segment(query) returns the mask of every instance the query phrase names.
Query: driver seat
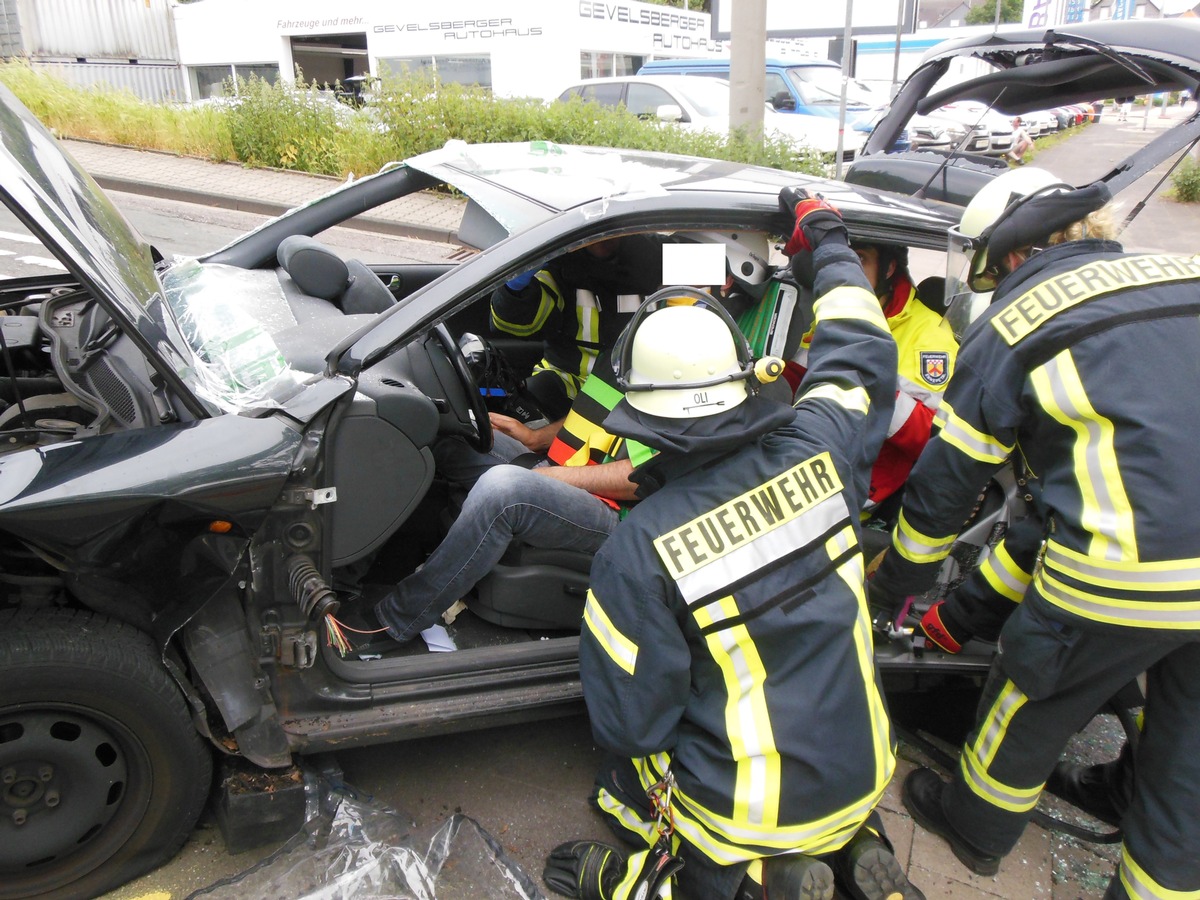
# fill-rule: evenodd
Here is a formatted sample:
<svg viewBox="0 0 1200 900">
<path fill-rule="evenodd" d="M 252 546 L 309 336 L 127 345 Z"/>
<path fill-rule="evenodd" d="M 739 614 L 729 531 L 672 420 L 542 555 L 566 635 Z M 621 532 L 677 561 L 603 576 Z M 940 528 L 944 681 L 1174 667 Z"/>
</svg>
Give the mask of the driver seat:
<svg viewBox="0 0 1200 900">
<path fill-rule="evenodd" d="M 476 596 L 466 601 L 469 610 L 483 620 L 502 627 L 538 630 L 562 630 L 579 631 L 587 595 L 592 555 L 581 551 L 550 548 L 537 548 L 518 542 L 509 548 L 502 560 L 476 586 Z"/>
</svg>

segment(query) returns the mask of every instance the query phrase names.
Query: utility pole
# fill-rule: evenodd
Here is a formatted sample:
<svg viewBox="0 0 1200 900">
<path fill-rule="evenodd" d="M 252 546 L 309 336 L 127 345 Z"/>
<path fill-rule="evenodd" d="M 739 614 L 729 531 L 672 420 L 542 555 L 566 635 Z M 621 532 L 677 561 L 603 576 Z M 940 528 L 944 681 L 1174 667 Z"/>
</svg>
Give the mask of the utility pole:
<svg viewBox="0 0 1200 900">
<path fill-rule="evenodd" d="M 899 0 L 898 7 L 895 38 L 894 61 L 892 85 L 890 95 L 893 99 L 898 91 L 899 85 L 899 68 L 901 48 L 901 39 L 903 24 L 905 0 Z"/>
<path fill-rule="evenodd" d="M 764 116 L 766 15 L 766 0 L 738 0 L 732 7 L 731 23 L 730 104 L 729 116 L 731 128 L 745 129 L 747 133 L 762 136 Z"/>
<path fill-rule="evenodd" d="M 842 84 L 839 109 L 839 127 L 835 168 L 835 179 L 842 180 L 843 154 L 845 143 L 846 114 L 847 106 L 848 84 L 850 77 L 851 54 L 852 48 L 852 18 L 853 0 L 846 0 L 846 16 L 843 43 L 842 64 Z"/>
</svg>

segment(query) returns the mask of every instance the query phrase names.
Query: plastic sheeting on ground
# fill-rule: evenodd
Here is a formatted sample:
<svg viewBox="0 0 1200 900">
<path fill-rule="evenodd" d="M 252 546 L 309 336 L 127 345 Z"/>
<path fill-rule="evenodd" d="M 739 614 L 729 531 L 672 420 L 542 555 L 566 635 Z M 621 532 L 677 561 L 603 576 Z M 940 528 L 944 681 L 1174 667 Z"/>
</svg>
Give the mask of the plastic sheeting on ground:
<svg viewBox="0 0 1200 900">
<path fill-rule="evenodd" d="M 470 817 L 457 813 L 438 825 L 415 830 L 407 816 L 357 796 L 353 789 L 332 783 L 323 777 L 306 772 L 308 806 L 305 827 L 279 849 L 244 872 L 193 893 L 187 900 L 241 900 L 246 897 L 274 900 L 454 900 L 485 897 L 500 900 L 547 900 L 538 887 L 504 852 L 496 840 Z"/>
</svg>

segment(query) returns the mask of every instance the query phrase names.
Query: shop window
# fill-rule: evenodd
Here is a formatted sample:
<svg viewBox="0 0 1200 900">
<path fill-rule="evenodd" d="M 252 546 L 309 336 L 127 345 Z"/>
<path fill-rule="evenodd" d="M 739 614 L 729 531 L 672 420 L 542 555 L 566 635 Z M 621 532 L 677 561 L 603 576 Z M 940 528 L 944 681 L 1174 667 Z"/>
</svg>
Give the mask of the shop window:
<svg viewBox="0 0 1200 900">
<path fill-rule="evenodd" d="M 279 79 L 279 66 L 274 64 L 259 64 L 255 65 L 232 65 L 196 66 L 187 68 L 191 82 L 193 99 L 199 100 L 226 96 L 226 83 L 235 78 L 247 79 L 253 75 L 263 79 L 273 84 Z"/>
<path fill-rule="evenodd" d="M 581 78 L 589 78 L 634 75 L 640 69 L 645 60 L 645 56 L 616 53 L 593 51 L 581 51 L 580 55 L 581 67 Z"/>
<path fill-rule="evenodd" d="M 379 61 L 380 70 L 386 70 L 394 75 L 421 74 L 431 76 L 444 83 L 454 83 L 479 86 L 490 90 L 492 86 L 492 77 L 490 55 L 480 54 L 478 55 L 443 55 L 416 57 L 382 58 Z"/>
</svg>

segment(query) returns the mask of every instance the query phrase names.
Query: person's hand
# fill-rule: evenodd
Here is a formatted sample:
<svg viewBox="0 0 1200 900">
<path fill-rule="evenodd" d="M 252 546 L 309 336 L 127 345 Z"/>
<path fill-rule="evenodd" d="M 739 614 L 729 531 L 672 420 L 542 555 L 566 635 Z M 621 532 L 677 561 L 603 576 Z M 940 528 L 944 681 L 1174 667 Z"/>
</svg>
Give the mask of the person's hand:
<svg viewBox="0 0 1200 900">
<path fill-rule="evenodd" d="M 532 452 L 542 453 L 549 447 L 560 426 L 560 422 L 550 423 L 537 429 L 532 429 L 517 419 L 499 413 L 489 412 L 489 419 L 493 429 L 515 439 Z"/>
<path fill-rule="evenodd" d="M 839 234 L 843 242 L 848 240 L 848 234 L 839 211 L 822 197 L 813 194 L 806 189 L 789 187 L 780 190 L 780 204 L 784 209 L 791 208 L 795 217 L 795 228 L 783 251 L 787 255 L 792 256 L 802 251 L 812 252 L 833 234 Z"/>
<path fill-rule="evenodd" d="M 619 849 L 597 841 L 576 841 L 558 845 L 550 852 L 543 874 L 543 880 L 553 891 L 564 896 L 581 900 L 610 900 L 624 870 L 624 857 Z"/>
<path fill-rule="evenodd" d="M 509 280 L 505 286 L 514 293 L 518 293 L 530 284 L 536 275 L 536 270 L 530 270 L 519 275 Z"/>
</svg>

